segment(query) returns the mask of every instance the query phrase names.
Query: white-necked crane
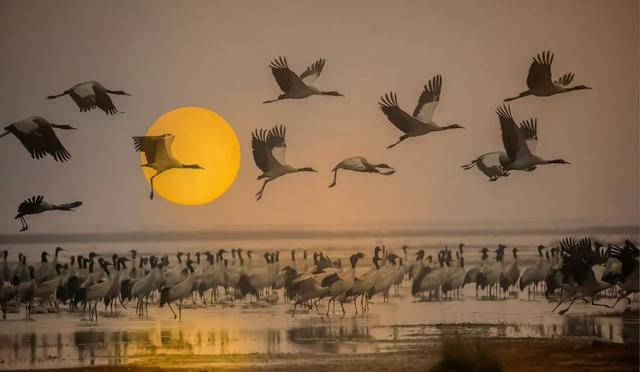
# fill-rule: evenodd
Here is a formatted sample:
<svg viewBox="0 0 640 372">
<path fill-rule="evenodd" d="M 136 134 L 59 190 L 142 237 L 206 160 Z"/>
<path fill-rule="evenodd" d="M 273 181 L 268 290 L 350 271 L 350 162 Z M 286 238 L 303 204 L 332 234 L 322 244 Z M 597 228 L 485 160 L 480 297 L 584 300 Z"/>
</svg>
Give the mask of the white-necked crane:
<svg viewBox="0 0 640 372">
<path fill-rule="evenodd" d="M 461 166 L 465 171 L 475 167 L 488 177 L 490 182 L 495 181 L 501 177 L 509 176 L 509 172 L 506 166 L 510 163 L 509 156 L 503 151 L 495 151 L 480 156 L 469 163 Z M 524 139 L 530 152 L 535 155 L 538 141 L 537 126 L 537 118 L 531 118 L 525 120 L 520 123 L 518 128 Z"/>
<path fill-rule="evenodd" d="M 52 204 L 45 201 L 43 195 L 33 196 L 19 204 L 18 213 L 15 217 L 15 219 L 20 219 L 22 224 L 21 232 L 27 230 L 28 226 L 24 217 L 25 215 L 39 214 L 48 211 L 56 210 L 67 211 L 74 211 L 74 208 L 81 206 L 83 202 L 79 201 L 62 204 Z"/>
<path fill-rule="evenodd" d="M 264 101 L 263 103 L 270 103 L 285 99 L 302 99 L 314 95 L 344 96 L 336 91 L 321 91 L 313 85 L 314 81 L 321 75 L 325 63 L 325 59 L 319 59 L 310 66 L 299 76 L 289 68 L 286 57 L 279 57 L 271 62 L 269 66 L 276 81 L 283 93 L 279 95 L 277 99 Z"/>
<path fill-rule="evenodd" d="M 412 115 L 410 115 L 399 107 L 396 92 L 390 92 L 381 97 L 379 104 L 381 109 L 391 123 L 404 133 L 397 141 L 386 148 L 391 148 L 408 138 L 420 136 L 433 132 L 454 129 L 465 128 L 459 124 L 453 124 L 445 126 L 440 126 L 433 121 L 433 115 L 439 103 L 442 84 L 442 79 L 441 75 L 436 75 L 425 86 Z"/>
<path fill-rule="evenodd" d="M 286 128 L 282 125 L 274 127 L 268 131 L 263 129 L 252 132 L 252 146 L 254 161 L 258 168 L 263 172 L 256 180 L 265 179 L 261 189 L 256 193 L 257 201 L 262 198 L 265 187 L 267 183 L 277 178 L 290 173 L 303 172 L 316 172 L 316 170 L 310 167 L 296 168 L 291 166 L 286 163 L 286 145 L 285 138 Z"/>
<path fill-rule="evenodd" d="M 96 81 L 87 81 L 75 85 L 71 88 L 66 90 L 61 94 L 47 96 L 47 99 L 53 99 L 67 95 L 69 95 L 77 105 L 81 112 L 91 111 L 97 107 L 103 111 L 108 115 L 113 115 L 121 112 L 117 110 L 108 94 L 119 95 L 125 95 L 130 96 L 130 94 L 121 90 L 112 90 L 106 89 L 103 85 Z"/>
<path fill-rule="evenodd" d="M 344 160 L 337 164 L 332 171 L 333 173 L 333 181 L 331 185 L 329 185 L 330 188 L 336 185 L 337 175 L 338 170 L 341 169 L 359 172 L 372 173 L 376 173 L 384 175 L 390 175 L 395 173 L 395 169 L 388 165 L 384 163 L 374 164 L 370 163 L 367 159 L 361 156 L 355 156 Z"/>
<path fill-rule="evenodd" d="M 584 85 L 577 85 L 572 87 L 568 87 L 574 77 L 574 73 L 568 73 L 563 75 L 555 81 L 552 80 L 551 67 L 554 56 L 549 50 L 534 57 L 529 69 L 527 81 L 528 90 L 522 92 L 517 96 L 505 99 L 505 102 L 531 95 L 542 97 L 578 90 L 592 89 Z"/>
<path fill-rule="evenodd" d="M 173 156 L 171 146 L 176 137 L 172 134 L 164 134 L 157 136 L 146 136 L 132 137 L 134 142 L 135 150 L 144 153 L 147 163 L 142 165 L 142 167 L 147 167 L 155 170 L 157 172 L 149 179 L 151 187 L 150 199 L 153 199 L 154 195 L 153 180 L 159 175 L 166 171 L 173 169 L 205 169 L 197 164 L 184 164 Z"/>
<path fill-rule="evenodd" d="M 75 130 L 76 128 L 69 125 L 54 124 L 39 116 L 33 116 L 8 125 L 4 128 L 5 132 L 0 135 L 2 137 L 12 133 L 20 141 L 30 154 L 32 158 L 40 159 L 49 154 L 57 161 L 64 162 L 71 158 L 70 154 L 64 147 L 54 131 L 54 129 Z"/>
</svg>

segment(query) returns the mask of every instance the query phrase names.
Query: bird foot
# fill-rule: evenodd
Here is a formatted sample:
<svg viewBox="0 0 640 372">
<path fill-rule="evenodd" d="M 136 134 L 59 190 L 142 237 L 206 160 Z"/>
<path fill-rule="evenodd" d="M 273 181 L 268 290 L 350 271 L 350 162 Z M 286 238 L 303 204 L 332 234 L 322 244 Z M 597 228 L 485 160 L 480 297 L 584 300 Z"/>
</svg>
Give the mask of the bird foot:
<svg viewBox="0 0 640 372">
<path fill-rule="evenodd" d="M 20 229 L 20 232 L 26 231 L 28 228 L 29 227 L 24 227 Z"/>
</svg>

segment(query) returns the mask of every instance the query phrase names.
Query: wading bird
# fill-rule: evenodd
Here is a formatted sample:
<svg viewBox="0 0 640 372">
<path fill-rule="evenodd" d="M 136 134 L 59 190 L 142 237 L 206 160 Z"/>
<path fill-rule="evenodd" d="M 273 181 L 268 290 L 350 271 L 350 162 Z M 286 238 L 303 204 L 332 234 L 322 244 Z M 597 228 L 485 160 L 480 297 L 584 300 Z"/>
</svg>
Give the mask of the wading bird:
<svg viewBox="0 0 640 372">
<path fill-rule="evenodd" d="M 332 184 L 328 187 L 332 187 L 336 185 L 337 173 L 339 169 L 349 170 L 351 171 L 373 173 L 378 173 L 384 175 L 390 175 L 395 173 L 395 169 L 388 165 L 383 163 L 377 164 L 373 164 L 363 157 L 359 156 L 355 156 L 344 160 L 337 164 L 332 171 L 334 176 Z"/>
<path fill-rule="evenodd" d="M 446 126 L 439 126 L 433 120 L 433 115 L 439 103 L 442 84 L 442 76 L 436 75 L 424 86 L 424 90 L 419 98 L 418 103 L 412 115 L 410 115 L 399 107 L 397 99 L 396 93 L 390 92 L 381 97 L 379 104 L 381 109 L 391 123 L 404 133 L 397 141 L 386 148 L 391 148 L 408 138 L 420 136 L 433 132 L 452 129 L 465 128 L 458 124 L 454 124 Z"/>
<path fill-rule="evenodd" d="M 271 62 L 269 66 L 276 81 L 283 93 L 279 95 L 277 99 L 264 101 L 263 103 L 269 103 L 285 99 L 300 99 L 308 97 L 312 95 L 344 96 L 336 91 L 319 91 L 313 84 L 317 78 L 321 75 L 325 63 L 325 59 L 319 59 L 310 66 L 299 76 L 289 68 L 286 57 L 279 57 Z"/>
<path fill-rule="evenodd" d="M 46 98 L 53 99 L 67 95 L 69 95 L 77 105 L 81 112 L 91 111 L 97 107 L 102 110 L 108 115 L 113 115 L 121 112 L 117 110 L 112 101 L 109 94 L 130 96 L 130 94 L 121 90 L 111 90 L 107 89 L 98 82 L 94 81 L 87 81 L 75 85 L 71 88 L 66 90 L 62 93 L 55 95 L 51 95 Z"/>
<path fill-rule="evenodd" d="M 52 123 L 41 117 L 37 116 L 33 116 L 11 124 L 4 128 L 5 132 L 0 134 L 0 138 L 11 133 L 18 139 L 28 151 L 33 159 L 40 159 L 49 154 L 57 161 L 64 162 L 71 158 L 70 154 L 64 147 L 56 135 L 53 129 L 63 129 L 68 130 L 77 129 L 69 125 L 61 125 Z"/>
<path fill-rule="evenodd" d="M 296 168 L 286 164 L 286 147 L 285 136 L 286 128 L 283 125 L 275 126 L 269 131 L 263 129 L 259 130 L 255 130 L 252 134 L 252 145 L 254 161 L 258 168 L 263 172 L 262 175 L 258 176 L 257 180 L 265 179 L 261 188 L 256 194 L 257 200 L 261 199 L 267 183 L 277 178 L 290 173 L 303 172 L 317 172 L 311 167 Z"/>
<path fill-rule="evenodd" d="M 517 96 L 505 99 L 505 102 L 510 101 L 527 96 L 532 95 L 540 97 L 544 97 L 576 90 L 592 89 L 584 85 L 580 85 L 569 87 L 568 86 L 572 81 L 574 77 L 574 73 L 569 73 L 565 74 L 555 81 L 552 81 L 551 67 L 554 56 L 550 51 L 540 53 L 534 58 L 529 70 L 527 81 L 528 90 L 522 92 Z"/>
<path fill-rule="evenodd" d="M 172 134 L 164 134 L 159 136 L 146 136 L 132 137 L 134 142 L 135 151 L 144 152 L 147 163 L 142 165 L 142 167 L 147 167 L 155 170 L 157 172 L 149 179 L 151 187 L 150 199 L 153 199 L 154 195 L 153 180 L 159 175 L 166 171 L 173 169 L 205 169 L 197 164 L 184 164 L 174 157 L 171 150 L 172 143 L 176 137 Z"/>
<path fill-rule="evenodd" d="M 20 232 L 29 229 L 24 216 L 28 215 L 37 214 L 47 211 L 57 210 L 68 211 L 74 211 L 74 208 L 81 206 L 83 202 L 79 201 L 70 203 L 60 204 L 51 204 L 45 201 L 44 200 L 42 195 L 37 196 L 33 196 L 19 204 L 18 213 L 15 217 L 15 219 L 20 219 L 22 226 Z"/>
<path fill-rule="evenodd" d="M 501 177 L 509 176 L 509 171 L 505 168 L 509 163 L 509 158 L 506 152 L 499 151 L 483 154 L 469 163 L 461 166 L 465 171 L 475 167 L 488 177 L 490 182 L 495 181 Z M 535 154 L 538 140 L 537 129 L 537 118 L 531 118 L 521 122 L 518 128 L 524 139 L 527 146 L 532 154 Z"/>
</svg>

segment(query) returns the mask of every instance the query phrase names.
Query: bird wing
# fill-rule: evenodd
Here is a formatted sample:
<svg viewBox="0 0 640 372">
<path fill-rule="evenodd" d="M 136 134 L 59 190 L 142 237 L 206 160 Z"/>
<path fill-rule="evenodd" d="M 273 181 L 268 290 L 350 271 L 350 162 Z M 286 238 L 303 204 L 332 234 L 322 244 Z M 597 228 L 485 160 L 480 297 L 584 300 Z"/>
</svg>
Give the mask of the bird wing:
<svg viewBox="0 0 640 372">
<path fill-rule="evenodd" d="M 95 93 L 95 104 L 108 115 L 113 115 L 119 112 L 114 105 L 110 97 L 103 86 L 97 83 L 93 84 L 93 89 Z"/>
<path fill-rule="evenodd" d="M 500 158 L 506 157 L 506 153 L 498 151 L 487 153 L 482 155 L 477 158 L 477 166 L 480 171 L 489 177 L 494 177 L 499 175 L 503 175 L 505 171 Z"/>
<path fill-rule="evenodd" d="M 41 135 L 41 145 L 46 152 L 53 156 L 56 161 L 63 162 L 71 158 L 70 154 L 64 147 L 58 138 L 49 122 L 41 118 L 37 117 L 32 120 L 38 124 L 38 128 L 35 130 Z"/>
<path fill-rule="evenodd" d="M 568 86 L 572 81 L 574 77 L 574 74 L 572 73 L 568 73 L 563 75 L 554 82 L 556 83 L 564 86 Z"/>
<path fill-rule="evenodd" d="M 410 132 L 412 127 L 411 122 L 413 118 L 407 113 L 400 108 L 397 102 L 397 96 L 394 92 L 390 92 L 381 97 L 381 101 L 379 103 L 380 107 L 383 112 L 387 117 L 390 122 L 400 130 L 406 133 Z"/>
<path fill-rule="evenodd" d="M 7 130 L 14 134 L 27 150 L 33 158 L 40 159 L 46 155 L 46 150 L 43 143 L 42 135 L 38 130 L 38 124 L 33 121 L 27 119 L 13 124 L 5 128 Z"/>
<path fill-rule="evenodd" d="M 27 199 L 20 203 L 18 209 L 18 213 L 25 213 L 36 208 L 40 206 L 43 201 L 43 196 L 41 195 L 37 195 L 39 196 L 32 196 L 31 198 Z"/>
<path fill-rule="evenodd" d="M 530 152 L 528 147 L 522 134 L 518 129 L 512 116 L 510 108 L 508 105 L 498 107 L 497 112 L 500 123 L 503 143 L 507 154 L 509 158 L 513 163 L 518 157 L 529 156 Z"/>
<path fill-rule="evenodd" d="M 254 160 L 259 169 L 260 169 L 264 172 L 280 167 L 284 164 L 286 150 L 285 133 L 286 130 L 284 126 L 275 126 L 269 131 L 263 129 L 255 130 L 252 134 L 252 147 Z"/>
<path fill-rule="evenodd" d="M 303 88 L 305 85 L 297 74 L 290 69 L 287 62 L 286 57 L 279 57 L 272 61 L 269 66 L 275 79 L 281 90 L 285 93 L 287 93 L 293 89 L 294 87 Z"/>
<path fill-rule="evenodd" d="M 366 164 L 365 166 L 366 159 L 360 156 L 356 156 L 356 157 L 349 158 L 342 161 L 340 164 L 344 169 L 359 171 L 366 171 L 367 169 Z"/>
<path fill-rule="evenodd" d="M 531 153 L 535 155 L 538 141 L 537 128 L 537 118 L 531 118 L 520 122 L 519 130 L 524 138 L 527 145 Z"/>
<path fill-rule="evenodd" d="M 418 118 L 424 122 L 432 122 L 433 115 L 439 103 L 442 84 L 442 79 L 441 75 L 435 75 L 424 87 L 424 89 L 419 98 L 418 103 L 413 113 L 413 116 Z"/>
<path fill-rule="evenodd" d="M 161 157 L 170 155 L 170 150 L 167 148 L 166 137 L 162 136 L 139 136 L 137 137 L 132 137 L 134 142 L 135 151 L 142 152 L 144 153 L 148 164 L 154 163 L 156 159 Z"/>
<path fill-rule="evenodd" d="M 534 58 L 529 70 L 527 81 L 527 86 L 531 89 L 544 89 L 552 86 L 551 66 L 553 61 L 553 54 L 549 51 L 540 53 Z"/>
<path fill-rule="evenodd" d="M 307 68 L 299 77 L 302 82 L 308 86 L 313 84 L 321 74 L 325 63 L 325 59 L 319 59 Z"/>
<path fill-rule="evenodd" d="M 95 96 L 93 95 L 82 97 L 77 94 L 72 90 L 70 94 L 69 94 L 80 110 L 82 112 L 90 111 L 96 107 Z"/>
</svg>

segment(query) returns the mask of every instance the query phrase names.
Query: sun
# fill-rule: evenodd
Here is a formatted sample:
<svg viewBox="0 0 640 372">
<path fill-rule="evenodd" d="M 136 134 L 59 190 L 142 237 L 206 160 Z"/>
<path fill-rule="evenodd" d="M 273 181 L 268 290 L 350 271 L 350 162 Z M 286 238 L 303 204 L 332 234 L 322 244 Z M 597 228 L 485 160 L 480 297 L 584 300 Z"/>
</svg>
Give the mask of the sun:
<svg viewBox="0 0 640 372">
<path fill-rule="evenodd" d="M 212 111 L 198 107 L 182 107 L 168 112 L 159 117 L 147 131 L 146 136 L 156 136 L 164 134 L 173 134 L 175 138 L 172 147 L 173 156 L 184 164 L 197 164 L 205 169 L 172 169 L 165 172 L 154 179 L 154 186 L 155 192 L 171 202 L 182 205 L 200 205 L 208 203 L 218 198 L 228 190 L 236 178 L 240 164 L 240 147 L 238 139 L 232 127 L 226 122 L 224 118 Z M 155 173 L 153 169 L 142 167 L 147 182 Z M 143 153 L 141 159 L 141 164 L 145 164 L 146 160 Z"/>
</svg>

